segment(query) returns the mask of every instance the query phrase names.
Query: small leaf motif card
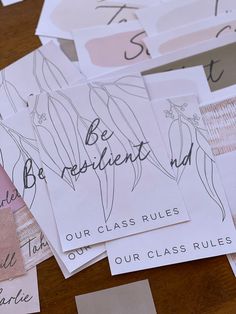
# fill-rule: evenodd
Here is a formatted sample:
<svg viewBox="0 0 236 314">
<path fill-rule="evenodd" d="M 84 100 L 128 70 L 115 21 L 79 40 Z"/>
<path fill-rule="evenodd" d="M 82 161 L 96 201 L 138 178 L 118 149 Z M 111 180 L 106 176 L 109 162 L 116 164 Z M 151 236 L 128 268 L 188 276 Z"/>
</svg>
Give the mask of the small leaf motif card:
<svg viewBox="0 0 236 314">
<path fill-rule="evenodd" d="M 64 251 L 162 227 L 190 220 L 188 216 L 164 147 L 153 113 L 142 77 L 138 75 L 127 75 L 104 81 L 100 81 L 33 97 L 29 101 L 33 123 L 36 130 L 42 160 L 45 165 L 45 174 L 61 242 Z"/>
<path fill-rule="evenodd" d="M 208 134 L 201 116 L 197 97 L 192 95 L 153 101 L 153 107 L 166 148 L 169 158 L 169 163 L 174 172 L 175 179 L 182 193 L 191 221 L 166 228 L 110 242 L 106 245 L 113 275 L 132 271 L 177 263 L 235 252 L 236 246 L 236 235 L 231 213 L 218 172 L 212 152 L 207 140 Z"/>
<path fill-rule="evenodd" d="M 23 275 L 25 272 L 23 258 L 21 254 L 20 245 L 16 232 L 16 227 L 12 210 L 9 208 L 0 209 L 0 240 L 1 238 L 0 247 L 0 281 L 2 281 Z"/>
</svg>

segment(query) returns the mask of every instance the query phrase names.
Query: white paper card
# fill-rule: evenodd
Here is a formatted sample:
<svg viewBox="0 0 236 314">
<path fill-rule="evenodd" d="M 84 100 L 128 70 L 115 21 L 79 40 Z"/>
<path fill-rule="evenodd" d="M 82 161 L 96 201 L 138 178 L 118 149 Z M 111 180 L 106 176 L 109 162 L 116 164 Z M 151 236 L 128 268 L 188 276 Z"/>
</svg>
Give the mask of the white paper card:
<svg viewBox="0 0 236 314">
<path fill-rule="evenodd" d="M 204 70 L 202 66 L 197 66 L 184 69 L 174 70 L 161 73 L 150 74 L 143 77 L 151 100 L 160 99 L 168 97 L 174 97 L 192 94 L 200 95 L 199 96 L 200 101 L 203 101 L 211 96 L 211 92 Z"/>
<path fill-rule="evenodd" d="M 134 12 L 140 7 L 133 5 L 126 5 L 123 0 L 117 3 L 113 3 L 108 1 L 104 2 L 97 0 L 71 0 L 68 4 L 68 0 L 45 0 L 38 26 L 36 30 L 36 35 L 50 36 L 59 38 L 72 39 L 72 33 L 71 35 L 72 30 L 101 25 L 108 25 L 112 23 L 120 23 L 135 19 L 136 19 Z"/>
<path fill-rule="evenodd" d="M 36 266 L 26 273 L 26 275 L 16 278 L 12 280 L 5 281 L 0 283 L 0 310 L 1 314 L 16 314 L 35 313 L 40 312 L 39 296 L 38 289 L 37 273 Z"/>
<path fill-rule="evenodd" d="M 144 41 L 150 53 L 153 58 L 184 49 L 184 48 L 197 45 L 201 42 L 205 42 L 210 40 L 216 38 L 233 33 L 236 27 L 236 14 L 230 13 L 232 14 L 225 14 L 214 17 L 186 26 L 182 27 L 166 32 L 161 33 L 154 36 L 144 38 Z"/>
<path fill-rule="evenodd" d="M 216 1 L 216 0 L 184 0 L 180 1 L 175 1 L 167 3 L 164 3 L 155 7 L 141 9 L 136 12 L 139 20 L 143 26 L 149 37 L 155 34 L 177 28 L 181 26 L 189 24 L 211 17 L 216 16 L 223 13 L 229 13 L 236 9 L 236 2 L 233 0 Z"/>
<path fill-rule="evenodd" d="M 24 192 L 23 171 L 26 160 L 32 155 L 35 159 L 31 170 L 35 173 L 39 173 L 37 167 L 41 168 L 41 163 L 31 121 L 26 113 L 19 114 L 14 117 L 14 114 L 26 107 L 29 95 L 57 89 L 77 83 L 81 81 L 81 77 L 80 73 L 74 65 L 69 61 L 55 44 L 49 43 L 26 56 L 6 68 L 0 72 L 2 78 L 0 88 L 0 112 L 3 119 L 11 115 L 10 120 L 12 124 L 12 132 L 7 133 L 8 129 L 4 127 L 4 123 L 1 124 L 1 148 L 7 148 L 6 154 L 2 153 L 2 158 L 1 163 L 4 159 L 4 166 L 13 182 L 18 183 L 17 187 L 47 238 L 54 250 L 70 272 L 74 271 L 85 263 L 104 252 L 104 245 L 94 251 L 90 248 L 84 250 L 82 254 L 77 254 L 71 259 L 71 255 L 62 253 L 55 222 L 46 186 L 44 180 L 36 180 L 34 187 L 35 191 L 28 189 Z M 13 151 L 17 155 L 12 155 Z M 48 216 L 47 220 L 44 219 Z"/>
<path fill-rule="evenodd" d="M 19 192 L 22 196 L 51 245 L 67 268 L 70 273 L 97 256 L 104 252 L 104 245 L 100 245 L 92 248 L 90 247 L 83 249 L 83 254 L 79 254 L 75 253 L 71 259 L 71 251 L 66 254 L 62 252 L 59 239 L 58 234 L 45 180 L 45 176 L 42 166 L 49 168 L 52 173 L 53 171 L 47 163 L 42 163 L 40 158 L 33 128 L 28 110 L 23 110 L 0 122 L 0 138 L 1 162 L 5 170 L 11 178 Z M 43 119 L 41 116 L 37 119 Z"/>
<path fill-rule="evenodd" d="M 219 177 L 210 147 L 205 138 L 205 130 L 198 107 L 197 97 L 193 96 L 183 96 L 178 98 L 158 100 L 153 103 L 154 108 L 161 132 L 167 148 L 173 168 L 191 218 L 190 222 L 114 241 L 107 242 L 107 250 L 112 273 L 117 274 L 171 264 L 220 255 L 235 251 L 236 245 L 236 234 L 229 207 Z"/>
<path fill-rule="evenodd" d="M 133 64 L 150 59 L 149 54 L 143 42 L 146 35 L 141 25 L 136 20 L 131 22 L 100 26 L 78 30 L 73 32 L 73 35 L 82 72 L 90 79 L 99 76 L 104 75 L 116 70 L 120 70 Z"/>
<path fill-rule="evenodd" d="M 63 250 L 65 251 L 75 248 L 158 228 L 188 220 L 188 216 L 186 212 L 170 166 L 168 160 L 152 111 L 142 77 L 137 75 L 131 75 L 92 83 L 47 94 L 42 94 L 30 100 L 30 106 L 33 116 L 34 125 L 40 137 L 41 147 L 40 152 L 43 162 L 47 163 L 51 160 L 50 167 L 56 171 L 47 171 L 47 166 L 45 169 L 49 191 Z"/>
<path fill-rule="evenodd" d="M 20 2 L 24 1 L 22 0 L 1 0 L 1 1 L 4 7 L 5 6 L 6 6 Z"/>
</svg>

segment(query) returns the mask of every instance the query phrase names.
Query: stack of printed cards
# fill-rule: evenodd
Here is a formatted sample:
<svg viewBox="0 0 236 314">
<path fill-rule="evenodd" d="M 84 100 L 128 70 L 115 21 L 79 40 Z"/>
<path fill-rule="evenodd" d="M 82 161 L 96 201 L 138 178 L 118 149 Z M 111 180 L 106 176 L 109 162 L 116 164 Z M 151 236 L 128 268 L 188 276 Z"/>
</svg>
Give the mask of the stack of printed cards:
<svg viewBox="0 0 236 314">
<path fill-rule="evenodd" d="M 53 37 L 57 38 L 66 45 L 67 53 L 75 57 L 75 48 L 80 61 L 74 65 L 65 55 L 57 44 L 50 42 L 2 70 L 0 74 L 0 237 L 1 241 L 0 272 L 0 287 L 2 292 L 0 306 L 3 311 L 21 312 L 27 302 L 27 312 L 39 311 L 36 265 L 54 255 L 66 279 L 108 255 L 112 275 L 227 254 L 236 253 L 235 213 L 236 209 L 234 188 L 236 183 L 232 173 L 236 143 L 235 116 L 236 86 L 212 93 L 202 66 L 148 75 L 143 72 L 177 60 L 232 43 L 235 39 L 236 15 L 235 1 L 192 1 L 102 1 L 62 1 L 54 0 L 45 2 L 36 32 L 46 41 Z M 235 273 L 236 255 L 229 255 L 229 259 Z M 218 61 L 208 64 L 211 74 L 208 78 L 213 80 L 212 67 Z M 14 278 L 14 289 L 8 279 Z M 223 71 L 218 73 L 219 80 L 223 75 Z"/>
</svg>

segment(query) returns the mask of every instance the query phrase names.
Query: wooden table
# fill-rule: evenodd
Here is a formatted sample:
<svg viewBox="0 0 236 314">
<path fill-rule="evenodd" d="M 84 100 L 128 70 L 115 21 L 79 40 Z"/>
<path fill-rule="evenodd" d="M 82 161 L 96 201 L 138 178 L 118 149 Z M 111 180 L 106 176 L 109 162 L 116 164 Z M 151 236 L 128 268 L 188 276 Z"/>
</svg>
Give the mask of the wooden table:
<svg viewBox="0 0 236 314">
<path fill-rule="evenodd" d="M 236 280 L 232 272 L 226 256 L 214 258 L 143 271 L 113 277 L 111 276 L 107 259 L 104 260 L 86 269 L 69 279 L 65 281 L 54 258 L 48 260 L 38 266 L 38 273 L 41 307 L 41 314 L 70 314 L 77 313 L 74 297 L 77 295 L 128 283 L 144 279 L 149 279 L 150 284 L 157 310 L 159 314 L 236 314 Z M 40 42 L 37 36 L 34 35 L 37 22 L 43 2 L 42 0 L 26 0 L 23 2 L 12 6 L 4 7 L 0 6 L 0 67 L 1 69 L 40 46 Z"/>
</svg>

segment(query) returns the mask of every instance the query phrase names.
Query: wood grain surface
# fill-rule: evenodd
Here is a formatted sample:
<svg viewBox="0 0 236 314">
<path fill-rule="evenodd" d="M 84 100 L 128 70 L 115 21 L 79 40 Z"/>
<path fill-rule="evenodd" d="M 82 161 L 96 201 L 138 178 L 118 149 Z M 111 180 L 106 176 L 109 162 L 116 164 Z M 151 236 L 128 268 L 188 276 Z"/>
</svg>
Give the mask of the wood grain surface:
<svg viewBox="0 0 236 314">
<path fill-rule="evenodd" d="M 111 277 L 107 259 L 100 262 L 84 270 L 80 273 L 65 281 L 56 263 L 54 257 L 38 266 L 38 273 L 41 307 L 41 314 L 72 314 L 76 313 L 75 296 L 81 294 L 103 289 L 144 279 L 149 279 L 150 284 L 158 314 L 236 314 L 236 280 L 228 263 L 227 259 L 225 256 L 165 267 L 123 275 Z M 40 46 L 40 40 L 34 35 L 43 0 L 26 0 L 21 3 L 6 7 L 0 6 L 0 70 Z"/>
</svg>

